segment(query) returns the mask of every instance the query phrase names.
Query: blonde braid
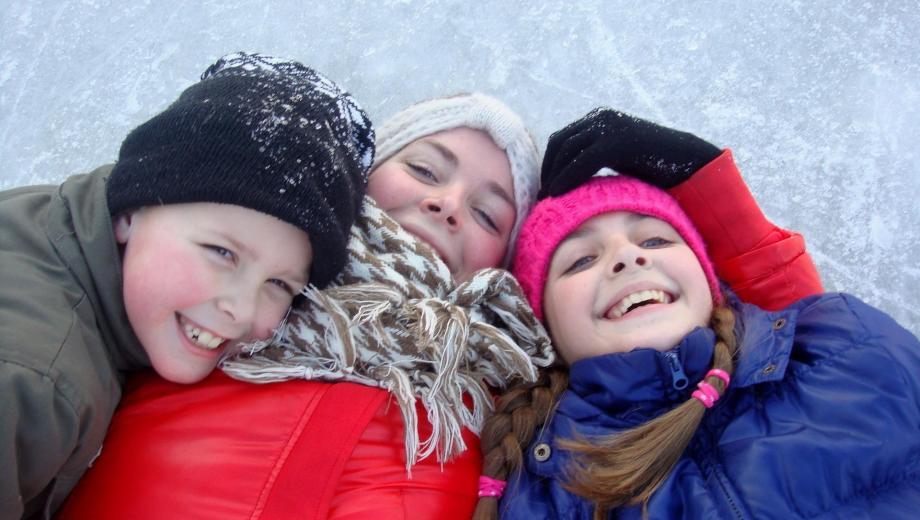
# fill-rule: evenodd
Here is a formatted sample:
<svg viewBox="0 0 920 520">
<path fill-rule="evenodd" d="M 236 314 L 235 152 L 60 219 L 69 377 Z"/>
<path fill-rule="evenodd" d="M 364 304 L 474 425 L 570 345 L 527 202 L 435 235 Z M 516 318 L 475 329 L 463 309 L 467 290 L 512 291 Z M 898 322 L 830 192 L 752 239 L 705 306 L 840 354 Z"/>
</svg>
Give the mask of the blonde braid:
<svg viewBox="0 0 920 520">
<path fill-rule="evenodd" d="M 481 437 L 481 444 L 484 455 L 482 475 L 501 480 L 506 480 L 523 466 L 523 451 L 531 442 L 537 429 L 546 423 L 559 398 L 568 386 L 568 374 L 566 368 L 555 366 L 541 371 L 536 382 L 517 386 L 506 391 L 498 400 L 495 413 L 485 423 Z M 491 520 L 498 517 L 498 497 L 483 497 L 479 500 L 473 516 L 474 520 Z"/>
</svg>

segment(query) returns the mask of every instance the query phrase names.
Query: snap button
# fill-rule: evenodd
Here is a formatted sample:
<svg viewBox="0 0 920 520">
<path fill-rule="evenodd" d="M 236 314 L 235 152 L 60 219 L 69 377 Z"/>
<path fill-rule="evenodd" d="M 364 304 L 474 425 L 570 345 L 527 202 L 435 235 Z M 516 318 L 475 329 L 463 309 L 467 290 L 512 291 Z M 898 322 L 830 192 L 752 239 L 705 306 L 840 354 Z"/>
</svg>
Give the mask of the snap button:
<svg viewBox="0 0 920 520">
<path fill-rule="evenodd" d="M 786 319 L 782 318 L 778 318 L 773 324 L 773 328 L 774 330 L 778 330 L 784 327 L 786 323 Z"/>
<path fill-rule="evenodd" d="M 535 446 L 533 451 L 535 459 L 539 462 L 544 462 L 550 458 L 552 451 L 549 445 L 545 443 L 540 443 Z"/>
<path fill-rule="evenodd" d="M 776 369 L 777 368 L 775 364 L 770 364 L 763 368 L 762 373 L 765 375 L 769 375 L 773 373 Z"/>
</svg>

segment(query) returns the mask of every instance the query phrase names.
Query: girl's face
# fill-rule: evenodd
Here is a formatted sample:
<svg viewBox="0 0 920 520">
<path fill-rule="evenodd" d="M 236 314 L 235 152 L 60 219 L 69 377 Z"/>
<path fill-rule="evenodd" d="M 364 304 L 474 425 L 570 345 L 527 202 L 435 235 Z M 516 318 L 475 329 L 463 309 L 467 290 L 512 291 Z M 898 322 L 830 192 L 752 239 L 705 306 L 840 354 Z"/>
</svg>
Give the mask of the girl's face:
<svg viewBox="0 0 920 520">
<path fill-rule="evenodd" d="M 613 212 L 599 215 L 587 221 L 565 239 L 556 250 L 551 262 L 544 295 L 545 316 L 556 348 L 569 364 L 581 359 L 605 354 L 626 352 L 642 347 L 665 351 L 671 349 L 694 328 L 706 325 L 712 311 L 712 297 L 706 277 L 695 255 L 671 225 L 659 219 L 628 212 Z"/>
<path fill-rule="evenodd" d="M 375 168 L 370 175 L 367 192 L 387 213 L 409 232 L 428 243 L 445 262 L 457 282 L 467 281 L 479 269 L 499 266 L 505 254 L 516 217 L 511 170 L 506 154 L 482 131 L 463 127 L 433 134 L 414 141 Z"/>
</svg>

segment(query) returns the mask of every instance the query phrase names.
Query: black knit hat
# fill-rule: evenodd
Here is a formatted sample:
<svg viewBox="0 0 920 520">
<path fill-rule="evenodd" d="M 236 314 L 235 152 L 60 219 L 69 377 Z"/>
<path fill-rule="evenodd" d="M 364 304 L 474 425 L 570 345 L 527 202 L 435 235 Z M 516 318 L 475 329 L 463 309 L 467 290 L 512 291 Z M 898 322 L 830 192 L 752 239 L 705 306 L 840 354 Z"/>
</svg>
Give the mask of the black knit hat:
<svg viewBox="0 0 920 520">
<path fill-rule="evenodd" d="M 297 62 L 241 52 L 222 57 L 202 74 L 200 82 L 186 89 L 168 109 L 133 130 L 124 141 L 107 186 L 108 208 L 113 215 L 123 211 L 155 204 L 210 202 L 238 205 L 269 214 L 307 231 L 314 253 L 309 282 L 321 288 L 330 282 L 344 266 L 349 231 L 359 211 L 374 153 L 374 132 L 368 117 L 353 98 L 328 78 Z"/>
</svg>

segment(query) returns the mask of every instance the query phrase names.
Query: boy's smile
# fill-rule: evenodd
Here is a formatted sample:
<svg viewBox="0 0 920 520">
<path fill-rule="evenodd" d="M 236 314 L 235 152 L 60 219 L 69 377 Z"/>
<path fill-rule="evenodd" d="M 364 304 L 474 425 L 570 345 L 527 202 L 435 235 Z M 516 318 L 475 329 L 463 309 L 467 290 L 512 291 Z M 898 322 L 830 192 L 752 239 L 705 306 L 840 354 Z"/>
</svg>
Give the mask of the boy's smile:
<svg viewBox="0 0 920 520">
<path fill-rule="evenodd" d="M 227 340 L 191 322 L 177 313 L 177 317 L 182 328 L 187 338 L 195 345 L 209 350 L 213 350 L 219 347 Z"/>
<path fill-rule="evenodd" d="M 544 312 L 555 346 L 569 364 L 581 359 L 616 352 L 627 352 L 637 348 L 652 348 L 663 351 L 673 348 L 692 329 L 706 324 L 712 311 L 712 297 L 706 277 L 695 255 L 672 226 L 661 220 L 627 212 L 603 213 L 586 221 L 561 242 L 553 255 L 544 292 Z"/>
<path fill-rule="evenodd" d="M 151 360 L 154 369 L 164 378 L 175 382 L 192 383 L 202 379 L 211 372 L 226 349 L 236 343 L 267 339 L 282 320 L 292 301 L 306 283 L 313 256 L 309 238 L 304 231 L 272 216 L 241 206 L 211 203 L 193 203 L 146 207 L 115 218 L 114 227 L 116 241 L 124 246 L 123 269 L 125 307 L 132 327 Z"/>
</svg>

